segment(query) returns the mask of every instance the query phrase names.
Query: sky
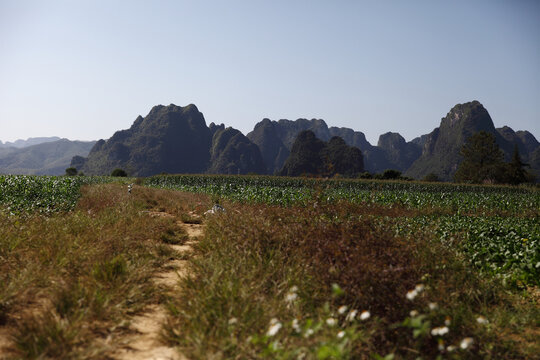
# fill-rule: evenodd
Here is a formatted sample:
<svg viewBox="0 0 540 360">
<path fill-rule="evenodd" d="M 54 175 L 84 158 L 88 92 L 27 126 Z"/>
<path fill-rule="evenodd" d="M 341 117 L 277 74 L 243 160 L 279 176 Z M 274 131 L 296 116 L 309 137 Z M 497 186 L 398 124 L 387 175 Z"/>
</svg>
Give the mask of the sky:
<svg viewBox="0 0 540 360">
<path fill-rule="evenodd" d="M 81 140 L 108 139 L 117 130 L 129 128 L 138 115 L 146 116 L 155 104 L 197 105 L 208 123 L 223 123 L 247 134 L 262 118 L 279 119 L 322 118 L 331 126 L 347 127 L 363 132 L 373 145 L 381 133 L 398 132 L 407 140 L 431 132 L 455 104 L 478 100 L 487 108 L 497 128 L 507 124 L 515 130 L 529 130 L 538 140 L 540 133 L 540 1 L 534 0 L 373 0 L 271 0 L 176 1 L 52 0 L 43 1 L 0 0 L 0 141 L 42 136 L 56 136 Z"/>
</svg>

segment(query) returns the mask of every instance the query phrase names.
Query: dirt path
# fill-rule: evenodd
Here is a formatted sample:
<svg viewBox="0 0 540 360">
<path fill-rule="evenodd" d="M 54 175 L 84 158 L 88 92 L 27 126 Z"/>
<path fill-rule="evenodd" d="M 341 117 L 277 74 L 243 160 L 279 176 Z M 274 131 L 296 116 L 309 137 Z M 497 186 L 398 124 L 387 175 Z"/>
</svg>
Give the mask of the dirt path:
<svg viewBox="0 0 540 360">
<path fill-rule="evenodd" d="M 130 322 L 130 328 L 134 332 L 118 340 L 117 345 L 122 347 L 111 355 L 112 359 L 123 360 L 183 360 L 187 358 L 180 354 L 176 349 L 163 344 L 160 338 L 160 333 L 167 316 L 167 310 L 162 306 L 158 305 L 154 305 L 147 308 L 145 313 L 133 317 Z M 178 224 L 185 230 L 190 239 L 183 245 L 168 245 L 178 254 L 163 267 L 167 270 L 156 274 L 154 281 L 159 285 L 167 287 L 171 292 L 177 290 L 179 278 L 186 274 L 186 260 L 180 260 L 188 253 L 192 251 L 191 246 L 198 237 L 202 236 L 203 232 L 202 225 L 198 224 L 185 224 L 178 220 Z M 166 213 L 152 213 L 151 216 L 158 216 L 173 217 Z"/>
</svg>

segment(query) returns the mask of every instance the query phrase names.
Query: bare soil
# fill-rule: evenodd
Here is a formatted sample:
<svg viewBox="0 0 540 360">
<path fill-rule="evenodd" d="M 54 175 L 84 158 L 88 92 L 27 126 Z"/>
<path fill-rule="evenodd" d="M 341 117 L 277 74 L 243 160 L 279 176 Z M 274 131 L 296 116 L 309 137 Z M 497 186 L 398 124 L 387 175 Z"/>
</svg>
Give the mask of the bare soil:
<svg viewBox="0 0 540 360">
<path fill-rule="evenodd" d="M 161 305 L 152 305 L 147 308 L 145 312 L 130 319 L 130 332 L 114 342 L 121 347 L 114 351 L 109 357 L 119 360 L 183 360 L 187 358 L 179 353 L 177 349 L 168 346 L 163 343 L 161 339 L 161 330 L 167 316 L 167 310 Z M 167 288 L 170 292 L 179 291 L 178 281 L 186 275 L 186 260 L 177 259 L 182 258 L 193 250 L 191 246 L 203 233 L 203 227 L 199 224 L 185 224 L 178 220 L 178 224 L 185 230 L 190 239 L 183 245 L 169 245 L 176 253 L 176 258 L 172 258 L 164 267 L 166 270 L 156 274 L 154 280 L 157 284 Z M 170 214 L 161 212 L 153 212 L 149 215 L 154 216 L 173 217 Z"/>
</svg>

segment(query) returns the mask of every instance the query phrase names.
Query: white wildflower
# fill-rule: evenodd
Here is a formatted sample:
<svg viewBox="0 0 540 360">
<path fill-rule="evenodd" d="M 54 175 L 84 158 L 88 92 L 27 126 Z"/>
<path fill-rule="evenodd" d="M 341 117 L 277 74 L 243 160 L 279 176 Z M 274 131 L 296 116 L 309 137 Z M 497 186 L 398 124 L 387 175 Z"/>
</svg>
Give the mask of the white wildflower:
<svg viewBox="0 0 540 360">
<path fill-rule="evenodd" d="M 478 322 L 476 323 L 482 324 L 484 325 L 489 323 L 488 319 L 483 316 L 478 316 L 480 317 L 477 317 L 476 321 Z"/>
<path fill-rule="evenodd" d="M 436 327 L 431 330 L 431 334 L 434 336 L 442 336 L 448 333 L 449 332 L 449 328 L 445 326 L 443 327 Z"/>
<path fill-rule="evenodd" d="M 347 311 L 348 307 L 345 305 L 343 305 L 338 308 L 338 312 L 339 314 L 343 314 Z"/>
<path fill-rule="evenodd" d="M 337 337 L 341 339 L 342 338 L 345 336 L 345 331 L 340 331 L 337 335 Z"/>
<path fill-rule="evenodd" d="M 416 285 L 415 289 L 417 293 L 419 293 L 423 291 L 425 287 L 423 284 L 420 284 Z"/>
<path fill-rule="evenodd" d="M 314 334 L 314 330 L 312 328 L 308 328 L 305 332 L 304 337 L 306 337 L 306 338 Z"/>
<path fill-rule="evenodd" d="M 446 326 L 450 326 L 451 324 L 451 318 L 447 316 L 448 317 L 446 317 L 444 322 Z"/>
<path fill-rule="evenodd" d="M 417 317 L 419 314 L 420 313 L 416 310 L 412 310 L 409 315 L 411 316 L 409 317 Z"/>
<path fill-rule="evenodd" d="M 466 337 L 468 338 L 465 338 L 461 341 L 460 346 L 461 349 L 466 349 L 470 347 L 474 342 L 474 339 L 470 337 Z"/>
<path fill-rule="evenodd" d="M 429 309 L 432 311 L 436 310 L 437 308 L 438 310 L 438 304 L 435 302 L 430 302 L 428 305 Z"/>
<path fill-rule="evenodd" d="M 357 310 L 351 310 L 346 317 L 346 320 L 350 322 L 354 321 L 356 317 L 357 313 Z"/>
<path fill-rule="evenodd" d="M 369 311 L 363 311 L 360 315 L 360 320 L 367 320 L 371 315 Z"/>
<path fill-rule="evenodd" d="M 235 317 L 233 317 L 229 319 L 228 322 L 229 325 L 233 325 L 237 323 L 238 321 L 239 320 Z"/>
<path fill-rule="evenodd" d="M 294 302 L 298 297 L 298 295 L 297 294 L 293 292 L 290 292 L 286 294 L 285 300 L 290 303 Z"/>
<path fill-rule="evenodd" d="M 335 326 L 337 324 L 337 320 L 334 318 L 330 318 L 326 319 L 326 324 L 329 326 Z"/>
<path fill-rule="evenodd" d="M 411 301 L 415 299 L 414 298 L 418 295 L 418 292 L 415 290 L 411 290 L 407 292 L 406 297 L 407 299 Z"/>
<path fill-rule="evenodd" d="M 301 327 L 300 327 L 298 319 L 294 319 L 292 322 L 292 328 L 294 329 L 296 333 L 300 333 L 301 331 Z"/>
<path fill-rule="evenodd" d="M 271 337 L 277 334 L 277 332 L 281 329 L 282 325 L 276 318 L 273 318 L 270 322 L 270 326 L 267 332 L 267 336 Z"/>
<path fill-rule="evenodd" d="M 449 345 L 446 349 L 448 352 L 452 352 L 456 350 L 457 348 L 457 347 L 453 345 Z"/>
<path fill-rule="evenodd" d="M 298 287 L 296 286 L 292 286 L 288 292 L 285 297 L 286 302 L 291 303 L 295 301 L 298 297 L 297 293 L 298 289 Z"/>
</svg>

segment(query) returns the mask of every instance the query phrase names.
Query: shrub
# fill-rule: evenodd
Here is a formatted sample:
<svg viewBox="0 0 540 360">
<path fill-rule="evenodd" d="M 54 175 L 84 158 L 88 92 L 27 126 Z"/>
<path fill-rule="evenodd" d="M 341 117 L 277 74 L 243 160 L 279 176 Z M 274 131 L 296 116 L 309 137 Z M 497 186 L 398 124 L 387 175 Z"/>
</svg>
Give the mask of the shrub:
<svg viewBox="0 0 540 360">
<path fill-rule="evenodd" d="M 435 174 L 434 173 L 430 173 L 426 175 L 422 180 L 428 182 L 438 182 L 440 181 L 439 177 Z"/>
<path fill-rule="evenodd" d="M 65 170 L 65 175 L 68 176 L 76 176 L 78 173 L 77 169 L 74 167 L 70 167 Z"/>
<path fill-rule="evenodd" d="M 397 170 L 392 169 L 388 169 L 384 171 L 382 175 L 382 179 L 386 179 L 388 180 L 393 179 L 397 179 L 401 178 L 401 172 Z"/>
<path fill-rule="evenodd" d="M 127 177 L 127 173 L 122 169 L 118 168 L 112 171 L 111 176 L 116 177 Z"/>
</svg>

